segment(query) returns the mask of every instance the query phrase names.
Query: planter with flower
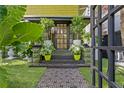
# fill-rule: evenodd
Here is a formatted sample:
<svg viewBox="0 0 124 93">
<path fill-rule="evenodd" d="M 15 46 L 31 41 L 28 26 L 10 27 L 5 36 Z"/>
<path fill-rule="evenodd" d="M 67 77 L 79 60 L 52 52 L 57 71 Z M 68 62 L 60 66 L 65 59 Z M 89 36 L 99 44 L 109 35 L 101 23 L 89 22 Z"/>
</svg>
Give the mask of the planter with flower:
<svg viewBox="0 0 124 93">
<path fill-rule="evenodd" d="M 52 42 L 49 41 L 49 42 L 44 41 L 43 47 L 41 49 L 40 53 L 43 57 L 44 55 L 45 61 L 50 61 L 52 56 L 52 54 L 55 50 L 55 49 Z"/>
<path fill-rule="evenodd" d="M 79 45 L 75 45 L 73 44 L 70 48 L 69 50 L 73 53 L 74 57 L 75 62 L 76 61 L 79 61 L 81 58 L 81 50 L 84 48 L 80 45 L 79 47 Z"/>
<path fill-rule="evenodd" d="M 50 61 L 51 60 L 52 50 L 47 47 L 43 48 L 41 48 L 41 53 L 45 58 L 46 61 Z"/>
</svg>

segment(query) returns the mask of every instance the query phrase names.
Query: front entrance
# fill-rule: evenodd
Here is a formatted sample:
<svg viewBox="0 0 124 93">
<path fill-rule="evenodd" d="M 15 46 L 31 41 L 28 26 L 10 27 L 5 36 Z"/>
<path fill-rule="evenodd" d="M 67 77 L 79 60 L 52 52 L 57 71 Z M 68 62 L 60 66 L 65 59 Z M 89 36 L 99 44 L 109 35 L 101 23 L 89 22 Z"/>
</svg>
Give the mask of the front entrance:
<svg viewBox="0 0 124 93">
<path fill-rule="evenodd" d="M 70 26 L 71 22 L 65 22 L 67 21 L 61 22 L 62 21 L 58 21 L 56 22 L 55 23 L 55 28 L 54 26 L 51 30 L 51 34 L 50 32 L 51 36 L 50 34 L 51 38 L 52 42 L 53 42 L 56 49 L 59 50 L 65 50 L 69 49 L 69 48 L 72 44 L 73 38 L 73 34 L 70 30 Z"/>
<path fill-rule="evenodd" d="M 67 24 L 57 24 L 56 27 L 55 40 L 56 44 L 56 48 L 59 49 L 67 49 L 68 47 L 68 35 Z"/>
</svg>

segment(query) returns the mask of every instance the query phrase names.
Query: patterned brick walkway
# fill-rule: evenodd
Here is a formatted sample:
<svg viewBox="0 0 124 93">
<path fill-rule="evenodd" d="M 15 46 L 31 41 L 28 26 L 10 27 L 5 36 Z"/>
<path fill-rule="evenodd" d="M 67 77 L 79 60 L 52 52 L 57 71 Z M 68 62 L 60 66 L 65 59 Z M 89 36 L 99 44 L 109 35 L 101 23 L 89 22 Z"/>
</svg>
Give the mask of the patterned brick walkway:
<svg viewBox="0 0 124 93">
<path fill-rule="evenodd" d="M 78 68 L 48 68 L 46 72 L 43 76 L 39 82 L 37 87 L 40 88 L 87 88 L 88 86 L 88 85 L 84 79 L 83 80 L 82 74 L 81 76 Z"/>
</svg>

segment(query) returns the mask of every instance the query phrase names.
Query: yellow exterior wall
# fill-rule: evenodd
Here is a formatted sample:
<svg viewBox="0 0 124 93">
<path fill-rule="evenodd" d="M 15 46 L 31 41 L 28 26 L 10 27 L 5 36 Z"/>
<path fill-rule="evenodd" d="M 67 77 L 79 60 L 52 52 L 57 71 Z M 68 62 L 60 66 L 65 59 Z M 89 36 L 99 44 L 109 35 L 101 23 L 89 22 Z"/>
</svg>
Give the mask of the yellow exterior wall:
<svg viewBox="0 0 124 93">
<path fill-rule="evenodd" d="M 79 6 L 77 5 L 28 5 L 27 8 L 26 14 L 24 15 L 35 16 L 56 16 L 54 17 L 61 16 L 77 16 L 79 13 Z"/>
</svg>

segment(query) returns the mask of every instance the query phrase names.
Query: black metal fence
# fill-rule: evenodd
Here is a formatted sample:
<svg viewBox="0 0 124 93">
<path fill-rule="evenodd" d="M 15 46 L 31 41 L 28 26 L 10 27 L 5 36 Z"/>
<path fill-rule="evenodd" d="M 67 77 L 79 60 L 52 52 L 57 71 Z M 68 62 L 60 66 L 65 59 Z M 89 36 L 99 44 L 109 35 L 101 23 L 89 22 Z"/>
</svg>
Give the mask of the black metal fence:
<svg viewBox="0 0 124 93">
<path fill-rule="evenodd" d="M 103 87 L 103 79 L 107 81 L 109 87 L 121 87 L 119 86 L 115 83 L 115 51 L 119 50 L 124 51 L 124 47 L 120 46 L 115 46 L 114 43 L 115 38 L 114 37 L 114 26 L 115 28 L 114 21 L 114 17 L 115 13 L 116 13 L 121 10 L 124 6 L 120 5 L 115 6 L 113 5 L 108 5 L 108 13 L 104 16 L 102 18 L 102 9 L 101 5 L 95 6 L 97 5 L 92 5 L 90 10 L 91 18 L 91 27 L 92 43 L 92 60 L 93 58 L 92 67 L 92 85 L 95 86 L 96 86 L 96 73 L 98 73 L 98 87 L 101 88 Z M 103 46 L 102 43 L 102 23 L 106 21 L 107 20 L 108 22 L 108 44 L 107 46 Z M 102 68 L 103 67 L 102 64 L 102 58 L 103 60 L 102 52 L 103 50 L 106 51 L 106 52 L 108 56 L 108 74 L 106 75 L 103 73 Z M 95 31 L 96 27 L 98 31 L 98 46 L 96 46 Z M 98 49 L 98 64 L 96 64 L 95 55 L 95 50 Z M 97 17 L 95 16 L 96 14 L 97 12 Z M 96 66 L 97 65 L 99 66 Z"/>
</svg>

